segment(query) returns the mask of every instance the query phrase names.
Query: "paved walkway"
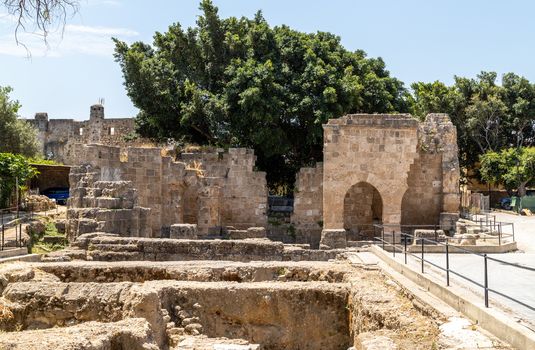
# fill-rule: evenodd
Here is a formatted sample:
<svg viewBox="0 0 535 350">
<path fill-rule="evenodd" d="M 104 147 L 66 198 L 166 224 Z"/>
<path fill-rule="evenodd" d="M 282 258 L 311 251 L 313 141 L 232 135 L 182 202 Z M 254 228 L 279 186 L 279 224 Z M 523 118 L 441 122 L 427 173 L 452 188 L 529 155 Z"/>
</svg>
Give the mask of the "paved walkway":
<svg viewBox="0 0 535 350">
<path fill-rule="evenodd" d="M 499 291 L 535 308 L 535 272 L 498 262 L 488 259 L 489 288 Z M 505 254 L 494 254 L 488 256 L 517 265 L 535 268 L 535 216 L 530 217 L 520 216 L 504 213 L 495 213 L 497 221 L 514 223 L 515 238 L 518 245 L 519 251 Z M 484 284 L 484 259 L 480 256 L 469 254 L 450 254 L 450 269 L 460 273 L 480 284 Z M 502 308 L 513 317 L 528 322 L 535 330 L 535 312 L 493 293 L 489 293 L 491 303 Z M 482 288 L 450 273 L 451 282 L 468 289 L 483 297 L 483 288 Z M 424 254 L 426 259 L 444 268 L 446 264 L 445 254 Z M 445 282 L 445 272 L 426 263 L 425 268 L 425 273 L 431 273 Z M 421 262 L 413 257 L 408 259 L 410 265 L 420 271 Z M 402 263 L 404 259 L 403 254 L 397 254 L 396 258 Z M 512 232 L 510 227 L 503 232 Z"/>
<path fill-rule="evenodd" d="M 488 282 L 490 288 L 514 298 L 535 308 L 535 272 L 522 269 L 506 264 L 488 259 Z M 481 285 L 484 285 L 484 261 L 483 257 L 471 254 L 450 254 L 450 270 L 460 273 Z M 494 293 L 489 293 L 491 307 L 498 307 L 514 318 L 535 330 L 535 311 L 529 309 Z M 535 254 L 531 253 L 493 254 L 487 256 L 518 265 L 535 267 Z M 450 273 L 450 285 L 454 284 L 467 289 L 483 298 L 484 292 L 483 288 Z M 433 275 L 446 284 L 446 272 L 426 263 L 424 267 L 425 273 Z M 443 268 L 447 267 L 445 254 L 425 254 L 425 259 Z M 419 272 L 421 268 L 421 261 L 415 257 L 408 255 L 408 264 Z M 403 253 L 397 253 L 396 258 L 399 262 L 404 263 L 404 257 Z"/>
<path fill-rule="evenodd" d="M 515 233 L 515 240 L 517 241 L 518 249 L 526 253 L 535 254 L 535 216 L 522 216 L 505 213 L 497 212 L 492 214 L 496 216 L 496 221 L 506 222 L 510 222 L 514 223 Z M 505 232 L 510 232 L 507 228 Z M 533 261 L 535 266 L 535 258 Z"/>
</svg>

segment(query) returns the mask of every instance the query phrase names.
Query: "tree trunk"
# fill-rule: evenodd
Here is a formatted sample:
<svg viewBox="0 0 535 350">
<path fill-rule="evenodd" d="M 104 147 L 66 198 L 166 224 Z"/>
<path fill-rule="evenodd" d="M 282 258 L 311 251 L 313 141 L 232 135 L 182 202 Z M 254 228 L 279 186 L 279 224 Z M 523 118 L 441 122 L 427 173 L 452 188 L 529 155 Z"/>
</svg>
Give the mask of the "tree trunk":
<svg viewBox="0 0 535 350">
<path fill-rule="evenodd" d="M 521 182 L 519 186 L 517 192 L 519 198 L 524 197 L 526 194 L 526 186 L 527 182 Z"/>
</svg>

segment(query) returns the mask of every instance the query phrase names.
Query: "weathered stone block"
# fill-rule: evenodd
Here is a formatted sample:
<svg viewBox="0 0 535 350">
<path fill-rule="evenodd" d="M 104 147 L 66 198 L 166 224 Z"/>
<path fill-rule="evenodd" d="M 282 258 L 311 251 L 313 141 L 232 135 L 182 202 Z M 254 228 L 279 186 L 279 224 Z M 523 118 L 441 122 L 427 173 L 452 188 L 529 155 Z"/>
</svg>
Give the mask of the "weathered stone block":
<svg viewBox="0 0 535 350">
<path fill-rule="evenodd" d="M 174 239 L 197 239 L 198 237 L 197 226 L 196 224 L 173 224 L 175 225 L 171 225 L 170 229 L 169 238 Z"/>
<path fill-rule="evenodd" d="M 322 231 L 320 243 L 320 249 L 339 249 L 347 247 L 347 232 L 343 229 L 323 229 Z"/>
<path fill-rule="evenodd" d="M 414 231 L 414 236 L 413 245 L 418 245 L 422 244 L 422 239 L 424 244 L 436 244 L 430 241 L 438 241 L 442 235 L 443 237 L 444 235 L 444 231 L 442 230 L 422 229 L 418 229 Z"/>
<path fill-rule="evenodd" d="M 458 220 L 459 222 L 459 213 L 440 213 L 440 228 L 445 231 L 452 233 L 456 231 L 457 223 Z"/>
</svg>

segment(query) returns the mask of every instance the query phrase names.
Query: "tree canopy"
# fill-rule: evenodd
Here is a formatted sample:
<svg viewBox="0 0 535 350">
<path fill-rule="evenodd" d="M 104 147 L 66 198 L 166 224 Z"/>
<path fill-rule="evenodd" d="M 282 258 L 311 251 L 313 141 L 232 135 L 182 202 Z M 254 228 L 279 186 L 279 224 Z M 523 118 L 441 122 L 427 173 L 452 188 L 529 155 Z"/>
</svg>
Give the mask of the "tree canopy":
<svg viewBox="0 0 535 350">
<path fill-rule="evenodd" d="M 461 164 L 465 167 L 472 167 L 478 160 L 479 156 L 487 152 L 498 151 L 506 148 L 528 146 L 532 145 L 535 140 L 535 84 L 531 84 L 526 78 L 510 73 L 503 75 L 501 85 L 497 84 L 497 74 L 493 72 L 483 72 L 474 79 L 455 77 L 455 83 L 451 86 L 447 86 L 441 82 L 427 83 L 420 82 L 412 84 L 413 95 L 409 98 L 410 109 L 413 114 L 422 117 L 429 113 L 448 113 L 457 128 Z"/>
<path fill-rule="evenodd" d="M 535 184 L 535 147 L 523 147 L 519 148 L 510 148 L 497 152 L 491 151 L 484 154 L 480 157 L 481 164 L 480 171 L 482 179 L 488 182 L 503 185 L 509 192 L 516 191 L 519 197 L 526 195 L 526 186 Z"/>
<path fill-rule="evenodd" d="M 259 11 L 254 18 L 220 18 L 216 7 L 208 0 L 203 0 L 200 6 L 202 13 L 195 27 L 185 29 L 178 23 L 171 25 L 166 33 L 156 33 L 152 45 L 140 42 L 129 45 L 116 39 L 115 57 L 121 66 L 128 95 L 140 110 L 137 120 L 138 133 L 142 136 L 160 140 L 168 138 L 205 145 L 253 147 L 258 157 L 257 166 L 262 170 L 268 170 L 268 181 L 272 187 L 281 184 L 293 184 L 295 172 L 301 167 L 322 159 L 323 134 L 322 125 L 329 119 L 356 112 L 369 113 L 403 112 L 407 110 L 403 83 L 389 75 L 381 58 L 367 58 L 364 51 L 350 52 L 341 45 L 339 37 L 326 32 L 303 33 L 284 26 L 270 27 Z"/>
<path fill-rule="evenodd" d="M 504 74 L 499 85 L 497 73 L 481 72 L 475 79 L 456 76 L 454 84 L 450 86 L 438 81 L 432 83 L 416 82 L 408 92 L 399 80 L 391 76 L 381 58 L 368 58 L 364 51 L 348 51 L 341 44 L 339 37 L 325 32 L 303 33 L 284 26 L 271 27 L 259 12 L 252 18 L 220 18 L 217 9 L 210 0 L 203 0 L 200 5 L 202 13 L 194 27 L 184 29 L 179 23 L 172 24 L 166 32 L 155 34 L 153 43 L 136 42 L 130 45 L 115 38 L 115 59 L 121 66 L 128 95 L 140 112 L 136 118 L 138 135 L 157 140 L 172 139 L 179 142 L 227 147 L 237 146 L 254 148 L 258 158 L 257 167 L 268 172 L 268 182 L 272 190 L 281 184 L 292 185 L 299 168 L 322 160 L 322 123 L 349 113 L 373 113 L 410 112 L 419 119 L 430 113 L 448 113 L 457 129 L 461 164 L 464 169 L 473 168 L 482 154 L 507 148 L 531 146 L 535 140 L 535 86 L 525 78 L 512 73 Z"/>
<path fill-rule="evenodd" d="M 10 100 L 11 87 L 0 87 L 0 136 L 0 152 L 7 152 L 21 154 L 30 157 L 40 157 L 37 135 L 35 128 L 25 121 L 18 118 L 18 111 L 21 105 L 16 101 Z"/>
</svg>

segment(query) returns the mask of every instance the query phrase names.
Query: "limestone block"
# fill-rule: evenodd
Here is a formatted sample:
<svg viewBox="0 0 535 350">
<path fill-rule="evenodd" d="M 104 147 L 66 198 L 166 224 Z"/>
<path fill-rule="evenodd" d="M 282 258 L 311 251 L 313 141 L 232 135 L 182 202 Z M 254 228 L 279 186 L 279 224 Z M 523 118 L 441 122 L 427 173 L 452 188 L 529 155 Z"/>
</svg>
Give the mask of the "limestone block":
<svg viewBox="0 0 535 350">
<path fill-rule="evenodd" d="M 234 240 L 245 239 L 249 238 L 247 230 L 228 230 L 228 235 L 229 239 Z"/>
<path fill-rule="evenodd" d="M 247 233 L 250 239 L 251 238 L 265 238 L 267 237 L 266 230 L 264 227 L 251 227 L 247 229 Z"/>
<path fill-rule="evenodd" d="M 358 335 L 355 340 L 355 345 L 354 350 L 396 350 L 398 349 L 397 345 L 393 341 L 393 340 L 386 336 L 366 332 Z"/>
<path fill-rule="evenodd" d="M 470 234 L 462 234 L 464 235 L 460 235 L 459 240 L 460 245 L 463 246 L 472 245 L 476 245 L 477 240 L 479 237 L 478 235 Z"/>
<path fill-rule="evenodd" d="M 454 213 L 459 211 L 460 199 L 460 194 L 456 193 L 453 193 L 449 194 L 444 194 L 443 197 L 443 211 L 445 212 Z"/>
<path fill-rule="evenodd" d="M 455 232 L 456 230 L 456 223 L 458 222 L 459 218 L 460 217 L 458 212 L 444 212 L 440 214 L 440 228 L 445 231 L 451 232 Z"/>
<path fill-rule="evenodd" d="M 440 236 L 444 236 L 444 231 L 442 230 L 438 230 L 422 229 L 418 229 L 414 231 L 414 236 L 413 245 L 421 245 L 422 243 L 422 239 L 424 239 L 424 244 L 434 244 L 434 243 L 427 240 L 431 240 L 434 241 L 439 240 Z"/>
<path fill-rule="evenodd" d="M 347 247 L 347 232 L 343 229 L 324 229 L 321 234 L 320 249 L 342 249 Z"/>
<path fill-rule="evenodd" d="M 65 234 L 66 230 L 67 220 L 61 219 L 57 220 L 56 219 L 55 225 L 56 223 L 56 229 L 57 229 L 59 233 Z"/>
<path fill-rule="evenodd" d="M 198 235 L 197 229 L 197 225 L 195 224 L 175 224 L 170 226 L 170 238 L 173 239 L 197 239 Z"/>
</svg>

